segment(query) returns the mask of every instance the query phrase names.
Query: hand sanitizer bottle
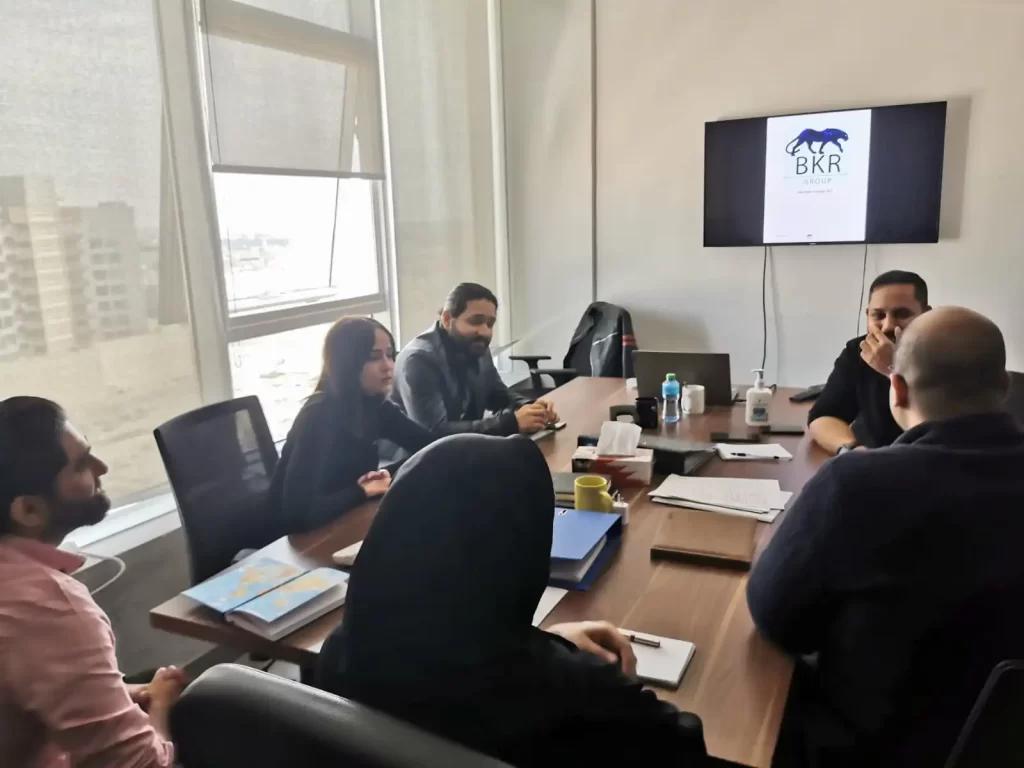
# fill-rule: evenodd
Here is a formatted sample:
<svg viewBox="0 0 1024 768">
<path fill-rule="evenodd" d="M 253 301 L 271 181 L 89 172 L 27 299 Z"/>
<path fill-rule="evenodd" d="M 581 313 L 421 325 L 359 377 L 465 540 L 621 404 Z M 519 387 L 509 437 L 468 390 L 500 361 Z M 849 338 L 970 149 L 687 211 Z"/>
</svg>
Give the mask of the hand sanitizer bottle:
<svg viewBox="0 0 1024 768">
<path fill-rule="evenodd" d="M 763 369 L 755 369 L 751 371 L 757 374 L 754 386 L 746 391 L 745 421 L 747 425 L 757 427 L 769 425 L 769 415 L 773 392 L 765 386 Z"/>
</svg>

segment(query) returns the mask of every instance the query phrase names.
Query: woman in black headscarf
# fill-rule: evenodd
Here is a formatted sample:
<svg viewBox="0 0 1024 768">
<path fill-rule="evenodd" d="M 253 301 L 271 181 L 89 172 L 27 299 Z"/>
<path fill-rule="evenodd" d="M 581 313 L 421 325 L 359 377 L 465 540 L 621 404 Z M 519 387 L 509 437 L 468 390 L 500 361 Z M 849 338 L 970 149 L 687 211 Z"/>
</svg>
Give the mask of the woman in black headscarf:
<svg viewBox="0 0 1024 768">
<path fill-rule="evenodd" d="M 698 718 L 682 714 L 621 673 L 618 665 L 581 650 L 565 639 L 532 627 L 532 615 L 548 580 L 554 498 L 550 472 L 537 446 L 523 437 L 500 438 L 466 434 L 445 438 L 411 459 L 383 500 L 352 573 L 343 623 L 325 643 L 316 675 L 322 687 L 519 766 L 635 764 L 650 758 L 662 765 L 702 765 L 705 751 Z"/>
</svg>

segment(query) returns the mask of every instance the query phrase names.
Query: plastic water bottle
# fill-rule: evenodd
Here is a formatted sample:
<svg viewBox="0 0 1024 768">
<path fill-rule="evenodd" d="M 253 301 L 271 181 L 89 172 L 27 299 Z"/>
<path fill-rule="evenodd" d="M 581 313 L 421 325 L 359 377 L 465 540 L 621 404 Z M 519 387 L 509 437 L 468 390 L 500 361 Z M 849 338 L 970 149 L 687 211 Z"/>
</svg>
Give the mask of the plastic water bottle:
<svg viewBox="0 0 1024 768">
<path fill-rule="evenodd" d="M 668 373 L 665 380 L 662 385 L 663 407 L 663 423 L 674 423 L 679 421 L 680 417 L 680 400 L 681 388 L 674 373 Z"/>
</svg>

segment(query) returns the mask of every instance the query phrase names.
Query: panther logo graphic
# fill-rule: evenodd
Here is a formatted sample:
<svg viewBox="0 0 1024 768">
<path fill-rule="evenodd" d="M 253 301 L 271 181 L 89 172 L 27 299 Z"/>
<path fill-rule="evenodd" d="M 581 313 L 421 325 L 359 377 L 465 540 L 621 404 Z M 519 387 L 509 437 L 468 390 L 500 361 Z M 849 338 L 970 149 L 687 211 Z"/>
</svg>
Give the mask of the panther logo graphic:
<svg viewBox="0 0 1024 768">
<path fill-rule="evenodd" d="M 810 152 L 814 155 L 813 142 L 821 142 L 817 154 L 823 154 L 826 144 L 832 143 L 843 153 L 843 149 L 840 140 L 849 141 L 849 136 L 844 130 L 833 128 L 829 128 L 823 131 L 819 131 L 812 129 L 805 129 L 794 139 L 786 145 L 786 152 L 794 157 L 802 145 L 806 144 Z"/>
</svg>

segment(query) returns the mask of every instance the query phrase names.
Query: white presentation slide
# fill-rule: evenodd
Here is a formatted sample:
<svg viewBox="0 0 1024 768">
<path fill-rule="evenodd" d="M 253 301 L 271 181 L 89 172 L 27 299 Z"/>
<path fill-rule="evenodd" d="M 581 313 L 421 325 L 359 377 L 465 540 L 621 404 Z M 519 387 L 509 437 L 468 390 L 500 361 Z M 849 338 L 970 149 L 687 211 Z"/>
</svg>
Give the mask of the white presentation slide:
<svg viewBox="0 0 1024 768">
<path fill-rule="evenodd" d="M 867 201 L 871 130 L 871 110 L 856 110 L 771 118 L 767 120 L 763 238 L 765 243 L 804 243 L 862 241 L 866 238 Z"/>
</svg>

